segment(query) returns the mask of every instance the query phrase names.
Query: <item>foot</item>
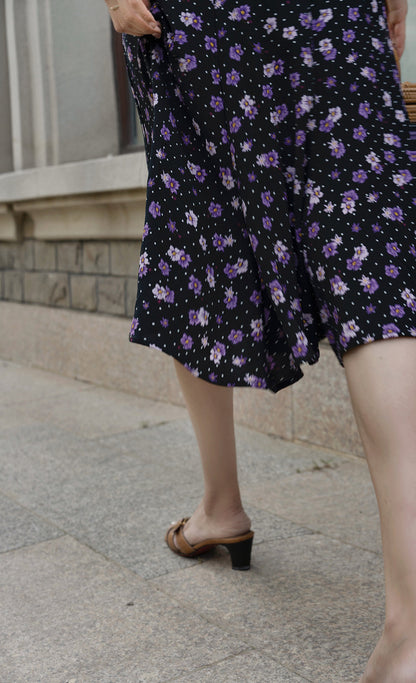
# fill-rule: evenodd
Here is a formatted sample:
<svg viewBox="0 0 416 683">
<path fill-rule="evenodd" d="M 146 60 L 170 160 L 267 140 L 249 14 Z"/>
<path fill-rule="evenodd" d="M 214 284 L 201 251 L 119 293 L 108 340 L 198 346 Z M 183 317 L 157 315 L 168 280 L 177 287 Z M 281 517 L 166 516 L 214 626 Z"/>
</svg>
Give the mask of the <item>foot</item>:
<svg viewBox="0 0 416 683">
<path fill-rule="evenodd" d="M 359 682 L 360 683 L 415 683 L 416 679 L 416 638 L 397 634 L 393 636 L 383 632 L 368 662 L 364 673 Z"/>
<path fill-rule="evenodd" d="M 240 535 L 250 530 L 251 520 L 246 514 L 243 509 L 229 511 L 225 514 L 217 515 L 207 515 L 205 511 L 203 502 L 201 502 L 184 527 L 183 530 L 184 535 L 189 544 L 194 545 L 207 539 L 212 538 L 226 538 Z M 176 546 L 176 541 L 174 536 L 174 541 Z"/>
</svg>

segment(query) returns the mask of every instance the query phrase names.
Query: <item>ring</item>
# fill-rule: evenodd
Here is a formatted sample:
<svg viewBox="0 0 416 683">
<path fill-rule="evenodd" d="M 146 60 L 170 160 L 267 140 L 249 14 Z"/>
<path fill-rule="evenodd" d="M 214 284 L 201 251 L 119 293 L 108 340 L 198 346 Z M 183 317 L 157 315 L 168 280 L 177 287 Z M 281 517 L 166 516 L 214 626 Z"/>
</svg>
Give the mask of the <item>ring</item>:
<svg viewBox="0 0 416 683">
<path fill-rule="evenodd" d="M 112 11 L 116 11 L 115 10 L 119 9 L 119 5 L 115 5 L 108 8 Z"/>
</svg>

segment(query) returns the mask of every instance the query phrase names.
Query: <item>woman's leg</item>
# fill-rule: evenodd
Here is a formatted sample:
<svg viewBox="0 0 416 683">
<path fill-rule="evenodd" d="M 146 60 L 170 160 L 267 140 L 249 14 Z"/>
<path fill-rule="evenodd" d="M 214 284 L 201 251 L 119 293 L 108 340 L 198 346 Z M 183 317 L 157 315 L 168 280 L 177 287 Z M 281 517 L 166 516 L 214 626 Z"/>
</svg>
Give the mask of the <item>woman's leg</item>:
<svg viewBox="0 0 416 683">
<path fill-rule="evenodd" d="M 379 509 L 385 573 L 386 607 L 384 631 L 369 661 L 360 683 L 414 683 L 416 679 L 416 338 L 396 338 L 373 342 L 349 351 L 344 357 L 346 374 L 354 411 L 363 443 Z"/>
<path fill-rule="evenodd" d="M 250 520 L 243 510 L 238 483 L 233 412 L 233 388 L 216 385 L 196 377 L 175 359 L 175 368 L 198 443 L 201 457 L 205 485 L 203 499 L 184 528 L 184 533 L 188 542 L 192 544 L 210 537 L 225 537 L 238 535 L 250 530 Z"/>
</svg>

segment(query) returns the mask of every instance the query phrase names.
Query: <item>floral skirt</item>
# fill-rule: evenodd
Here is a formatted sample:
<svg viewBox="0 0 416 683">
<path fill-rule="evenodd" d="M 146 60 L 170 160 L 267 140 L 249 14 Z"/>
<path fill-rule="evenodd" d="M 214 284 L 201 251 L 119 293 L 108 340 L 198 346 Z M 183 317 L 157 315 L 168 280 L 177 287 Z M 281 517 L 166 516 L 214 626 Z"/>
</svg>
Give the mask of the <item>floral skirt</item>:
<svg viewBox="0 0 416 683">
<path fill-rule="evenodd" d="M 138 259 L 138 291 L 129 340 L 161 350 L 178 360 L 195 375 L 219 385 L 260 387 L 274 392 L 302 378 L 301 363 L 315 363 L 319 356 L 318 342 L 326 336 L 342 366 L 344 353 L 355 346 L 390 337 L 416 336 L 416 148 L 402 95 L 382 0 L 348 2 L 292 0 L 239 4 L 238 0 L 157 0 L 150 9 L 162 26 L 162 37 L 123 35 L 126 63 L 143 130 L 148 168 L 147 199 L 143 241 Z"/>
</svg>

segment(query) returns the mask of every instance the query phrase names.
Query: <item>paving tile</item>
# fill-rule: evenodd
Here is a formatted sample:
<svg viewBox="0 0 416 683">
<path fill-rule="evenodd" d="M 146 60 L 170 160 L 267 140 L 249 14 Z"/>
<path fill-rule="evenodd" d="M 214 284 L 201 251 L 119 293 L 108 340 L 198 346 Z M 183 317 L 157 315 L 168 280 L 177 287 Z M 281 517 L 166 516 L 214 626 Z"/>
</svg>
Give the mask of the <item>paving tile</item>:
<svg viewBox="0 0 416 683">
<path fill-rule="evenodd" d="M 8 405 L 15 404 L 19 405 L 24 404 L 30 404 L 35 401 L 46 396 L 50 398 L 55 397 L 73 392 L 77 393 L 92 386 L 90 383 L 72 379 L 48 372 L 43 369 L 22 366 L 10 361 L 0 359 L 0 403 L 4 403 Z"/>
<path fill-rule="evenodd" d="M 265 543 L 254 548 L 251 571 L 247 572 L 233 572 L 230 568 L 227 550 L 221 548 L 215 551 L 215 562 L 206 562 L 187 571 L 179 571 L 149 582 L 189 609 L 199 611 L 212 621 L 275 659 L 279 664 L 316 683 L 357 681 L 363 670 L 367 659 L 379 635 L 383 618 L 383 575 L 382 558 L 376 554 L 364 551 L 315 534 Z"/>
<path fill-rule="evenodd" d="M 272 435 L 259 433 L 241 426 L 236 426 L 236 438 L 240 479 L 242 483 L 249 485 L 253 483 L 266 483 L 284 476 L 323 467 L 336 466 L 342 462 L 351 460 L 341 455 L 324 448 L 311 445 L 293 443 Z"/>
<path fill-rule="evenodd" d="M 62 396 L 43 398 L 25 407 L 25 411 L 32 417 L 65 430 L 90 438 L 96 438 L 106 434 L 120 433 L 168 420 L 183 418 L 186 414 L 185 409 L 171 404 L 150 400 L 100 387 L 91 386 L 86 390 Z"/>
<path fill-rule="evenodd" d="M 192 680 L 201 683 L 244 683 L 302 683 L 307 680 L 290 671 L 286 668 L 281 666 L 274 660 L 261 653 L 255 651 L 251 651 L 228 658 L 223 661 L 208 667 L 204 666 L 191 672 L 192 679 L 188 673 L 186 676 L 173 679 L 179 683 L 188 683 Z"/>
<path fill-rule="evenodd" d="M 0 493 L 0 553 L 15 549 L 42 541 L 60 536 L 64 533 L 49 522 L 19 505 L 15 501 Z"/>
<path fill-rule="evenodd" d="M 270 478 L 269 483 L 263 482 L 258 484 L 252 483 L 241 488 L 245 500 L 256 507 L 268 510 L 286 519 L 337 539 L 381 554 L 381 543 L 377 503 L 366 462 L 358 459 L 333 461 L 331 467 L 302 472 L 293 476 Z"/>
<path fill-rule="evenodd" d="M 208 622 L 194 612 L 183 607 L 120 566 L 112 563 L 68 536 L 0 555 L 1 626 L 0 631 L 0 648 L 2 652 L 1 683 L 26 683 L 30 681 L 92 683 L 130 681 L 163 683 L 175 676 L 185 676 L 203 662 L 207 665 L 225 659 L 246 649 L 239 639 L 222 631 L 217 625 Z M 135 671 L 135 678 L 126 678 L 122 672 Z"/>
</svg>

